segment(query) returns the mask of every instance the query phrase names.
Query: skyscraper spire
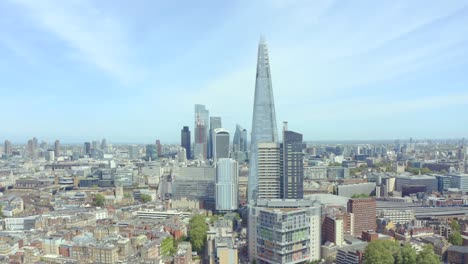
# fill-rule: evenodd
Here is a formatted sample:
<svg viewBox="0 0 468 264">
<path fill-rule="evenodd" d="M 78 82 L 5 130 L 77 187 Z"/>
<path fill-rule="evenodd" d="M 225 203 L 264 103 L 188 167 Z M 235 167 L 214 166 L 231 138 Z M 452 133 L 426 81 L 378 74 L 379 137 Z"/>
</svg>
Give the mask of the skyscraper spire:
<svg viewBox="0 0 468 264">
<path fill-rule="evenodd" d="M 263 142 L 277 142 L 278 138 L 273 94 L 268 51 L 267 45 L 264 38 L 262 36 L 259 43 L 258 52 L 257 67 L 254 104 L 252 124 L 251 141 L 251 148 L 249 164 L 248 195 L 248 201 L 250 204 L 255 203 L 258 187 L 258 170 L 257 166 L 258 156 L 258 143 Z"/>
</svg>

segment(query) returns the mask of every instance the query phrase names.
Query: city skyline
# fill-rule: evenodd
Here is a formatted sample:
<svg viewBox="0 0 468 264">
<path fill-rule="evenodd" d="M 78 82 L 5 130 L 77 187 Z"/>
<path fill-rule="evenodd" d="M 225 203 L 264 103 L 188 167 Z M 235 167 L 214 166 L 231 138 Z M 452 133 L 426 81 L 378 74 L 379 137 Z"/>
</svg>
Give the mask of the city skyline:
<svg viewBox="0 0 468 264">
<path fill-rule="evenodd" d="M 465 88 L 468 51 L 467 36 L 468 11 L 464 1 L 453 1 L 449 3 L 400 1 L 389 3 L 316 1 L 299 5 L 280 1 L 230 4 L 216 3 L 206 10 L 177 9 L 175 4 L 143 3 L 112 5 L 105 2 L 43 2 L 17 1 L 0 2 L 0 41 L 2 94 L 3 108 L 7 110 L 0 131 L 0 136 L 14 143 L 26 143 L 29 138 L 35 137 L 52 142 L 58 138 L 64 144 L 106 138 L 115 143 L 149 143 L 158 138 L 164 143 L 177 143 L 181 126 L 188 125 L 193 132 L 193 105 L 204 104 L 213 115 L 222 117 L 225 128 L 233 135 L 237 123 L 250 130 L 251 110 L 255 80 L 255 48 L 260 35 L 264 35 L 274 56 L 272 70 L 278 122 L 287 121 L 304 135 L 304 141 L 319 140 L 364 140 L 408 138 L 460 138 L 468 136 L 468 127 L 459 122 L 459 117 L 468 114 L 468 95 Z M 175 24 L 171 15 L 166 18 L 165 12 L 181 18 Z"/>
</svg>

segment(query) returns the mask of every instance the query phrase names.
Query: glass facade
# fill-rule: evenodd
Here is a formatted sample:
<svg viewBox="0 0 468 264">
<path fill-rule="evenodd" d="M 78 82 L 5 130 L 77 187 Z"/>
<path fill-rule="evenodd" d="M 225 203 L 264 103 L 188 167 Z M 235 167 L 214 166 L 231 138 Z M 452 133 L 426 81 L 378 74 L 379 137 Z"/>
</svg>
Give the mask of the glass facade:
<svg viewBox="0 0 468 264">
<path fill-rule="evenodd" d="M 248 201 L 252 205 L 257 198 L 258 192 L 258 175 L 257 171 L 258 149 L 257 144 L 261 142 L 277 142 L 278 138 L 277 131 L 276 116 L 275 111 L 269 60 L 268 49 L 265 41 L 262 39 L 259 44 L 255 90 L 254 106 L 253 113 L 252 128 L 249 164 Z"/>
</svg>

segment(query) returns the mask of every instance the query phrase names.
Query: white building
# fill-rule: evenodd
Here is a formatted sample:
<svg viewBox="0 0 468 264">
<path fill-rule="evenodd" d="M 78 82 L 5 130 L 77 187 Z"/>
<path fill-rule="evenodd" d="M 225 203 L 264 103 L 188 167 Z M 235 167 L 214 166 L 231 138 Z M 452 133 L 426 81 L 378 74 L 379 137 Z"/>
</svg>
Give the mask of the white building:
<svg viewBox="0 0 468 264">
<path fill-rule="evenodd" d="M 257 262 L 274 263 L 306 263 L 320 259 L 321 235 L 321 229 L 320 225 L 321 217 L 321 206 L 310 200 L 281 199 L 272 199 L 270 200 L 258 200 L 256 206 L 249 206 L 249 232 L 248 236 L 249 254 L 250 261 L 257 260 Z"/>
<path fill-rule="evenodd" d="M 281 178 L 280 145 L 279 143 L 270 142 L 268 143 L 258 143 L 258 163 L 257 167 L 258 175 L 258 199 L 277 199 L 281 197 L 281 188 L 280 184 Z"/>
<path fill-rule="evenodd" d="M 415 215 L 414 210 L 391 210 L 386 209 L 379 211 L 378 214 L 380 218 L 384 218 L 390 220 L 396 224 L 404 224 L 409 223 L 413 220 L 415 219 Z"/>
<path fill-rule="evenodd" d="M 216 211 L 234 211 L 238 209 L 239 200 L 238 191 L 239 171 L 238 164 L 235 160 L 228 158 L 220 158 L 216 164 L 216 184 L 215 195 Z"/>
</svg>

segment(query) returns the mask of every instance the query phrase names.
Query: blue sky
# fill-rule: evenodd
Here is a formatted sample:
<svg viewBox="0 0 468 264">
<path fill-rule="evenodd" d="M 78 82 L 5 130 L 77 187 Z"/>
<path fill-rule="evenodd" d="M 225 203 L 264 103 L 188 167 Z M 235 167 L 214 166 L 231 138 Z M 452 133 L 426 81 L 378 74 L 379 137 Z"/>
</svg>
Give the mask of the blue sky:
<svg viewBox="0 0 468 264">
<path fill-rule="evenodd" d="M 250 131 L 251 126 L 257 47 L 260 35 L 264 35 L 269 45 L 273 84 L 278 124 L 288 119 L 290 129 L 303 133 L 307 140 L 419 138 L 454 138 L 468 136 L 468 1 L 248 1 L 92 1 L 0 0 L 0 97 L 2 108 L 0 138 L 22 143 L 33 136 L 50 141 L 58 138 L 65 142 L 79 142 L 106 137 L 111 142 L 152 142 L 158 138 L 167 143 L 180 141 L 180 128 L 185 124 L 193 128 L 194 103 L 205 104 L 212 115 L 222 116 L 224 126 L 233 133 L 237 122 Z"/>
</svg>

